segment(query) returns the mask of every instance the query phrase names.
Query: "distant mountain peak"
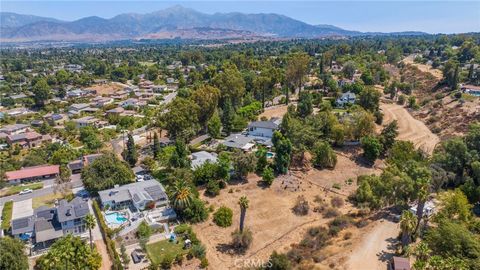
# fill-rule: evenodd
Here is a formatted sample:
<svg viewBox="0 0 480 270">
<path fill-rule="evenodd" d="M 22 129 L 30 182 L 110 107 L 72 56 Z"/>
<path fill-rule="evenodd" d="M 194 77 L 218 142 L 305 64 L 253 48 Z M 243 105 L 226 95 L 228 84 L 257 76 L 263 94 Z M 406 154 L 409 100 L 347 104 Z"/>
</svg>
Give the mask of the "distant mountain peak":
<svg viewBox="0 0 480 270">
<path fill-rule="evenodd" d="M 266 37 L 313 38 L 332 36 L 357 36 L 365 33 L 347 30 L 331 25 L 312 25 L 283 15 L 272 13 L 247 14 L 238 12 L 206 14 L 180 5 L 175 5 L 168 8 L 145 14 L 131 13 L 120 14 L 112 18 L 107 19 L 96 16 L 91 16 L 68 22 L 43 17 L 5 12 L 0 12 L 1 25 L 0 32 L 0 41 L 6 42 L 33 41 L 47 40 L 52 41 L 58 40 L 79 41 L 105 41 L 123 39 L 137 39 L 145 37 L 156 38 L 194 38 L 209 39 L 265 36 Z M 382 33 L 367 33 L 369 35 L 378 35 Z"/>
</svg>

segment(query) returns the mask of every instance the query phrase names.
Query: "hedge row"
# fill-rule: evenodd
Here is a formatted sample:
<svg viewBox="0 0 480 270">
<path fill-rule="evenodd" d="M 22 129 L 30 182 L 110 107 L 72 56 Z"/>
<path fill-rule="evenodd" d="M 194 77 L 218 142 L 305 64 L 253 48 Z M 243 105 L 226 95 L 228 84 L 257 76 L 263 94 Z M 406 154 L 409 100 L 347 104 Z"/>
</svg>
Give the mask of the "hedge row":
<svg viewBox="0 0 480 270">
<path fill-rule="evenodd" d="M 98 204 L 96 200 L 93 200 L 92 205 L 96 216 L 99 222 L 100 226 L 100 230 L 107 248 L 107 251 L 112 262 L 112 269 L 115 270 L 122 270 L 124 269 L 121 262 L 120 257 L 116 249 L 115 242 L 110 238 L 113 236 L 113 232 L 106 224 L 104 217 Z"/>
<path fill-rule="evenodd" d="M 6 231 L 8 231 L 10 228 L 10 222 L 12 218 L 13 205 L 13 201 L 6 201 L 3 207 L 2 214 L 2 221 L 1 228 Z"/>
</svg>

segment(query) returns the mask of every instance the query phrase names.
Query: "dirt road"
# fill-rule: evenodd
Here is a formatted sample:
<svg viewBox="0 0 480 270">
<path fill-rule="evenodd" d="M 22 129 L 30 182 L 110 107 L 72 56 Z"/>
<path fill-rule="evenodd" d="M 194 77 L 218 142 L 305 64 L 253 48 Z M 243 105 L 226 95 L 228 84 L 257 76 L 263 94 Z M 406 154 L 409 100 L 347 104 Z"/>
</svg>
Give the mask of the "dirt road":
<svg viewBox="0 0 480 270">
<path fill-rule="evenodd" d="M 388 261 L 393 255 L 395 251 L 393 245 L 395 242 L 399 232 L 399 228 L 398 224 L 387 220 L 381 219 L 372 224 L 371 223 L 372 228 L 353 249 L 346 264 L 345 269 L 366 270 L 386 270 Z"/>
<path fill-rule="evenodd" d="M 413 142 L 416 147 L 422 150 L 431 155 L 435 147 L 440 141 L 437 135 L 433 134 L 424 123 L 416 119 L 403 107 L 399 105 L 395 104 L 381 104 L 380 108 L 383 110 L 384 116 L 384 122 L 385 124 L 389 123 L 394 120 L 398 120 L 398 127 L 399 135 L 396 139 L 409 141 Z"/>
</svg>

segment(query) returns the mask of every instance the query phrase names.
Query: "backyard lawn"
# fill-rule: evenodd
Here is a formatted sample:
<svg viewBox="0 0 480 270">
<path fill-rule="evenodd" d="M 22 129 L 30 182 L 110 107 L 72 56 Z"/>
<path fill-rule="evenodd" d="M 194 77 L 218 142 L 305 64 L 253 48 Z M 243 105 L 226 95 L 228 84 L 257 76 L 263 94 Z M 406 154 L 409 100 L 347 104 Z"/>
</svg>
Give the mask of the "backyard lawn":
<svg viewBox="0 0 480 270">
<path fill-rule="evenodd" d="M 0 197 L 8 196 L 16 194 L 25 189 L 30 189 L 35 190 L 43 188 L 43 183 L 31 183 L 33 184 L 21 185 L 14 186 L 3 188 L 5 189 L 0 190 Z"/>
<path fill-rule="evenodd" d="M 68 200 L 73 197 L 73 193 L 61 194 L 63 193 L 59 192 L 55 194 L 54 193 L 43 196 L 33 198 L 32 203 L 32 208 L 35 209 L 41 206 L 50 206 L 48 207 L 54 206 L 55 200 L 67 199 Z"/>
<path fill-rule="evenodd" d="M 186 254 L 188 251 L 183 249 L 183 242 L 180 237 L 178 244 L 168 241 L 170 240 L 165 240 L 153 243 L 147 245 L 147 252 L 150 259 L 153 263 L 160 264 L 165 256 L 168 256 L 173 259 L 179 254 Z"/>
</svg>

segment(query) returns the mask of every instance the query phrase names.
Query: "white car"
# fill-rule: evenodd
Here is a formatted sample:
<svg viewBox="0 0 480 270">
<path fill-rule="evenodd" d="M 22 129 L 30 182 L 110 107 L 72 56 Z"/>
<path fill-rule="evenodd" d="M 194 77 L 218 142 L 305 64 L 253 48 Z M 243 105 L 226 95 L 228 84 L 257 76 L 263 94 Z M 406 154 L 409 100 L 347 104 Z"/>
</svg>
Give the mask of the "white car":
<svg viewBox="0 0 480 270">
<path fill-rule="evenodd" d="M 22 190 L 19 194 L 20 195 L 28 194 L 33 192 L 33 190 L 31 189 L 26 189 Z"/>
</svg>

